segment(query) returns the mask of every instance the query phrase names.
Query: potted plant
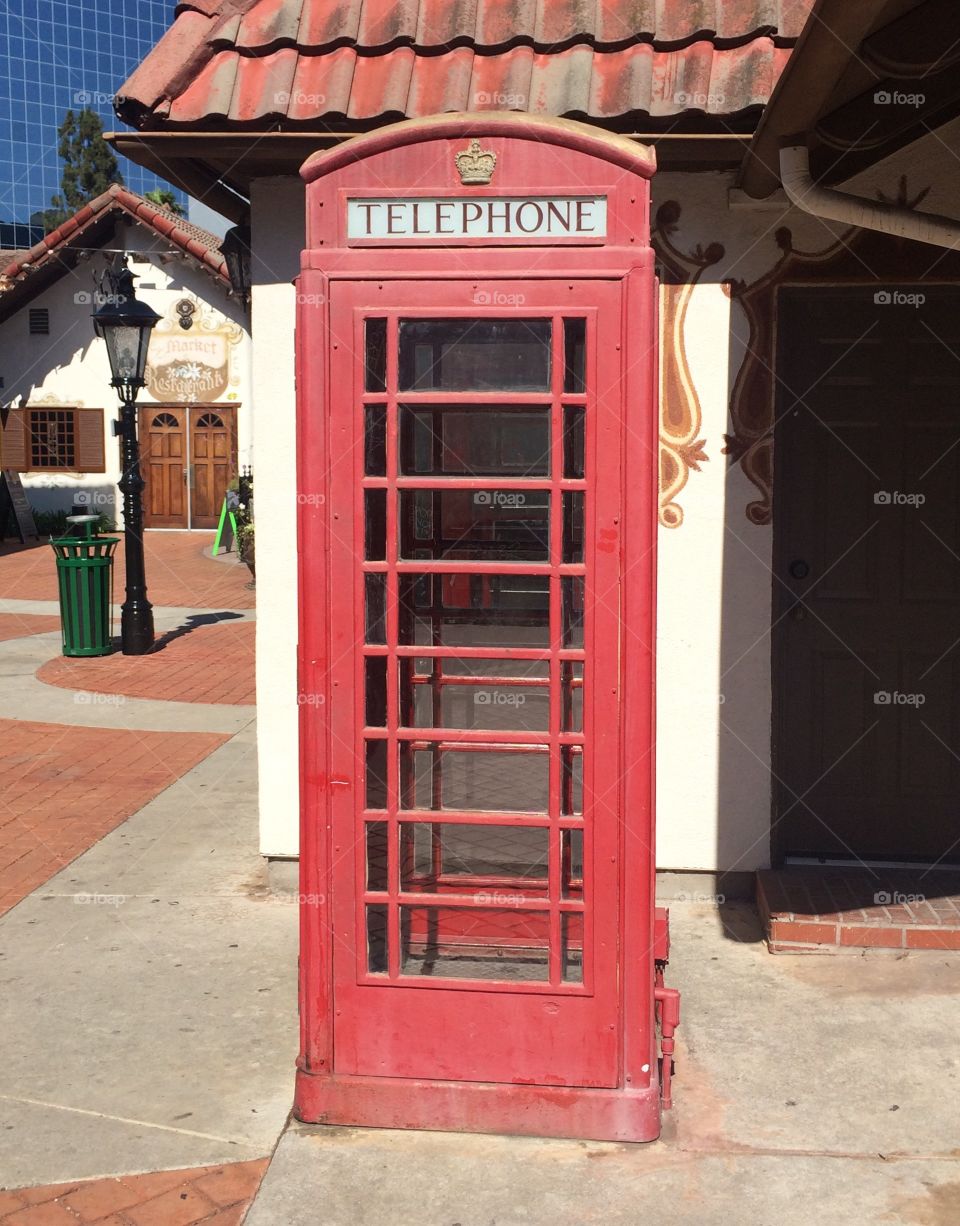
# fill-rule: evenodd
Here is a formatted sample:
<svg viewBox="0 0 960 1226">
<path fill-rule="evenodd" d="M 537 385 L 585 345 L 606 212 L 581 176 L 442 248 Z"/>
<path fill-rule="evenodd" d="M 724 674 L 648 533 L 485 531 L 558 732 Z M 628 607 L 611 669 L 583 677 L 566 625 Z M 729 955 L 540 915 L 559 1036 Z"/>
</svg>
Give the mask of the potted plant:
<svg viewBox="0 0 960 1226">
<path fill-rule="evenodd" d="M 255 531 L 253 519 L 253 471 L 248 469 L 231 481 L 228 490 L 233 491 L 236 497 L 234 513 L 237 525 L 237 547 L 240 560 L 247 565 L 255 583 Z"/>
<path fill-rule="evenodd" d="M 238 524 L 238 545 L 240 560 L 246 564 L 255 582 L 255 525 L 251 522 Z"/>
</svg>

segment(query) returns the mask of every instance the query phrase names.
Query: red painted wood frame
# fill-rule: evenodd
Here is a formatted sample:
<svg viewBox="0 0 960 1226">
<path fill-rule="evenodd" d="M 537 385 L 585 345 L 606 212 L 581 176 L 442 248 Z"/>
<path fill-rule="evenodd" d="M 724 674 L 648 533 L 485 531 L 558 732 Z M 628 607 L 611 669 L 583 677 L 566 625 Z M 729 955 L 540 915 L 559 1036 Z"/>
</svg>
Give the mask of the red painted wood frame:
<svg viewBox="0 0 960 1226">
<path fill-rule="evenodd" d="M 660 1130 L 653 995 L 653 674 L 656 440 L 653 281 L 649 249 L 541 252 L 536 276 L 519 251 L 474 252 L 464 278 L 464 252 L 416 252 L 326 251 L 299 280 L 302 842 L 302 1051 L 296 1103 L 301 1119 L 649 1140 Z M 410 377 L 410 357 L 433 320 L 453 329 L 519 326 L 542 342 L 540 390 L 426 390 Z M 518 474 L 444 462 L 513 415 L 540 421 L 546 457 Z M 446 698 L 480 690 L 542 697 L 542 725 L 492 718 L 490 709 L 451 718 Z M 530 498 L 519 559 L 497 554 L 498 516 L 475 509 Z M 571 383 L 565 335 L 585 328 L 584 380 Z M 525 763 L 547 771 L 537 802 L 522 796 Z M 425 420 L 431 459 L 417 467 L 415 426 Z M 584 426 L 582 471 L 570 459 L 578 421 Z M 576 760 L 582 763 L 582 803 L 572 803 Z M 471 790 L 462 781 L 475 769 L 485 782 Z M 370 352 L 384 369 L 370 382 Z M 573 634 L 582 607 L 582 644 Z"/>
</svg>

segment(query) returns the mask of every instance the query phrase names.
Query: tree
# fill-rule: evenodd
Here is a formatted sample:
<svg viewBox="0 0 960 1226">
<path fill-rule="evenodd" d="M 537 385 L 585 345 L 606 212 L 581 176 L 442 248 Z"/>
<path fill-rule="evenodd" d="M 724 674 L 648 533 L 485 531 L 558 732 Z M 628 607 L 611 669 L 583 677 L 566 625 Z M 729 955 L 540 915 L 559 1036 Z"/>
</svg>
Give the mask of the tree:
<svg viewBox="0 0 960 1226">
<path fill-rule="evenodd" d="M 184 210 L 182 206 L 177 200 L 174 192 L 168 189 L 162 189 L 158 188 L 145 193 L 144 198 L 148 201 L 171 212 L 176 216 L 184 217 Z"/>
<path fill-rule="evenodd" d="M 91 200 L 106 191 L 111 184 L 123 184 L 116 157 L 103 138 L 103 125 L 99 115 L 89 107 L 76 113 L 68 110 L 58 130 L 59 141 L 58 152 L 63 164 L 60 193 L 51 199 L 51 208 L 44 213 L 44 225 L 48 232 L 56 227 Z"/>
</svg>

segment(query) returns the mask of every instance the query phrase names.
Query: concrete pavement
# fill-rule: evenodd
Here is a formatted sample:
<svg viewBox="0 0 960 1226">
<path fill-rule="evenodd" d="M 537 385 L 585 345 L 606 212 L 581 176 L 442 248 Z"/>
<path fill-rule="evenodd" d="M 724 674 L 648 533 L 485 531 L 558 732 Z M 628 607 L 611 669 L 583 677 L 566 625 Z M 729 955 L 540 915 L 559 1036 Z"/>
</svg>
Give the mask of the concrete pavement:
<svg viewBox="0 0 960 1226">
<path fill-rule="evenodd" d="M 295 980 L 297 915 L 294 901 L 279 901 L 266 894 L 256 840 L 254 735 L 242 731 L 0 920 L 0 1025 L 4 1054 L 0 1069 L 0 1187 L 11 1188 L 164 1168 L 242 1161 L 269 1155 L 289 1111 L 297 1037 Z"/>
<path fill-rule="evenodd" d="M 291 1125 L 284 1135 L 246 1222 L 251 1226 L 354 1226 L 358 1221 L 383 1226 L 579 1226 L 583 1223 L 659 1223 L 663 1226 L 808 1226 L 815 1221 L 852 1225 L 955 1226 L 960 1219 L 960 1036 L 956 1023 L 960 986 L 960 956 L 923 954 L 904 957 L 876 954 L 831 959 L 768 955 L 751 907 L 671 904 L 673 939 L 669 981 L 684 991 L 674 1110 L 666 1116 L 663 1140 L 644 1146 Z"/>
<path fill-rule="evenodd" d="M 99 695 L 80 690 L 74 691 L 46 684 L 35 676 L 39 668 L 61 654 L 60 632 L 47 632 L 0 642 L 0 681 L 3 687 L 3 717 L 86 727 L 136 729 L 142 731 L 180 731 L 234 733 L 252 724 L 254 717 L 253 708 L 233 705 L 136 698 L 123 695 Z"/>
</svg>

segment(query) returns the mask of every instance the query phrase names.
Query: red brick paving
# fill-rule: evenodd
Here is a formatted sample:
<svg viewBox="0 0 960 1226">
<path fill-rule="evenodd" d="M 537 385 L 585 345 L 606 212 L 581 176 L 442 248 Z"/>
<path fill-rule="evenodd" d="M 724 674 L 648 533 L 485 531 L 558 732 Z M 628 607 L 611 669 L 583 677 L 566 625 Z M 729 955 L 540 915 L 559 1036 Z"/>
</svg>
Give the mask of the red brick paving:
<svg viewBox="0 0 960 1226">
<path fill-rule="evenodd" d="M 228 739 L 225 735 L 206 733 L 166 733 L 72 727 L 15 720 L 0 720 L 0 914 L 4 913 L 186 773 Z"/>
<path fill-rule="evenodd" d="M 203 624 L 164 643 L 164 636 L 159 636 L 159 649 L 144 657 L 127 657 L 119 653 L 106 657 L 71 659 L 60 656 L 41 666 L 36 676 L 45 683 L 79 691 L 198 703 L 254 704 L 255 700 L 255 628 L 252 622 Z"/>
<path fill-rule="evenodd" d="M 255 606 L 255 592 L 246 588 L 251 576 L 247 567 L 239 563 L 224 563 L 203 555 L 203 550 L 212 544 L 215 534 L 211 532 L 148 532 L 144 535 L 145 557 L 149 599 L 156 605 L 212 609 L 251 608 Z M 0 597 L 37 600 L 58 600 L 54 555 L 48 543 L 26 546 L 0 545 Z M 123 600 L 124 560 L 122 537 L 117 548 L 115 566 L 115 602 Z"/>
<path fill-rule="evenodd" d="M 757 873 L 757 901 L 769 949 L 776 953 L 835 953 L 842 949 L 960 950 L 960 872 L 929 870 L 905 870 L 824 868 L 820 869 L 794 867 L 778 871 L 770 870 Z"/>
<path fill-rule="evenodd" d="M 221 735 L 95 729 L 0 719 L 0 914 L 4 913 L 178 779 L 229 738 Z M 269 1163 L 266 1159 L 254 1162 L 0 1191 L 1 1226 L 74 1226 L 91 1222 L 106 1226 L 194 1226 L 199 1223 L 240 1226 Z M 135 660 L 121 655 L 87 660 L 55 659 L 39 671 L 49 683 L 90 693 L 243 704 L 253 703 L 254 626 L 228 623 L 201 625 L 181 636 L 160 639 L 161 650 Z M 201 554 L 213 534 L 165 534 L 146 538 L 150 594 L 155 604 L 220 609 L 253 607 L 247 568 L 214 562 Z M 54 570 L 49 549 L 16 549 L 0 548 L 0 595 L 29 599 L 57 599 Z M 60 628 L 59 617 L 0 613 L 0 641 Z M 117 571 L 118 594 L 123 588 L 122 552 Z"/>
<path fill-rule="evenodd" d="M 55 615 L 43 615 L 0 613 L 0 641 L 4 641 L 60 629 L 60 617 Z"/>
<path fill-rule="evenodd" d="M 218 1226 L 235 1226 L 243 1219 L 266 1171 L 268 1158 L 250 1162 L 78 1182 L 0 1192 L 0 1225 L 5 1226 L 73 1226 L 97 1223 L 101 1226 L 193 1226 L 197 1223 L 214 1223 Z"/>
</svg>

